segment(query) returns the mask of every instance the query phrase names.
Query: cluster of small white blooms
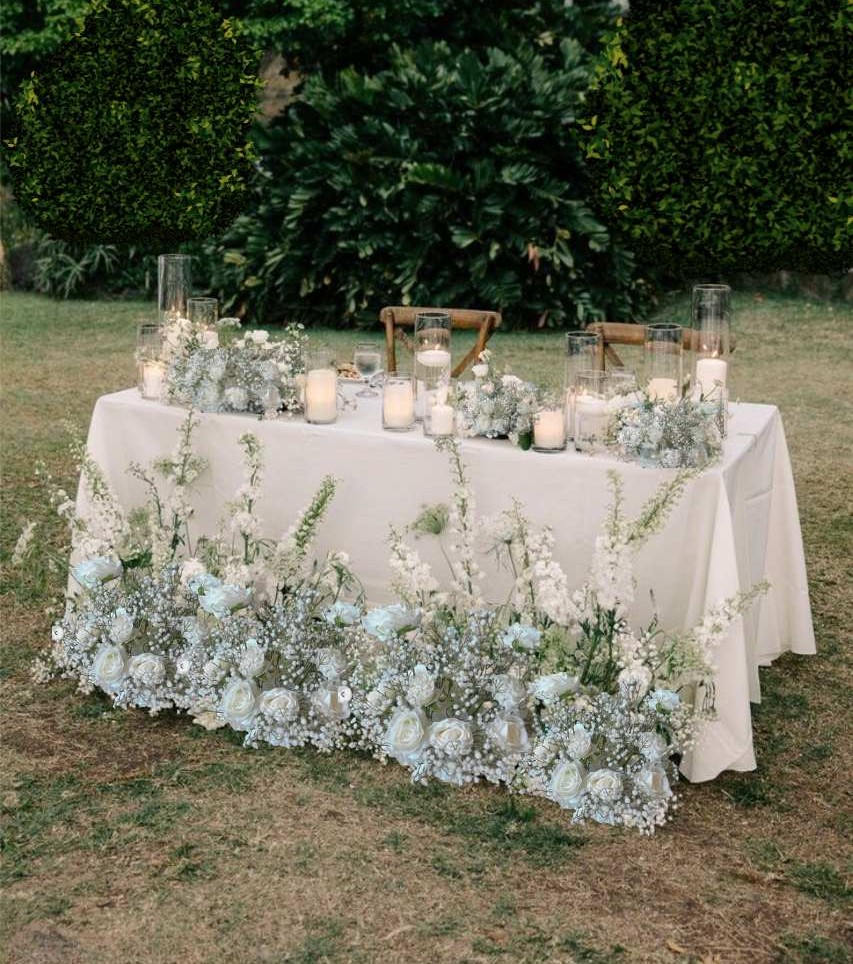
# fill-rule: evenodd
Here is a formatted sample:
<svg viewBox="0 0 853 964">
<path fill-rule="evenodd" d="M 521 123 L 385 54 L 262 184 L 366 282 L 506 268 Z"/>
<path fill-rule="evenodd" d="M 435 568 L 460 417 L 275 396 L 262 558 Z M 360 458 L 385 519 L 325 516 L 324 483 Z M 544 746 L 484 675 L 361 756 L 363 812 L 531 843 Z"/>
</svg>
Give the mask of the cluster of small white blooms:
<svg viewBox="0 0 853 964">
<path fill-rule="evenodd" d="M 458 442 L 451 438 L 438 440 L 437 448 L 448 452 L 452 469 L 453 491 L 448 519 L 448 529 L 452 539 L 448 547 L 453 591 L 460 605 L 472 610 L 484 605 L 479 586 L 484 574 L 478 562 L 476 503 L 473 490 L 468 481 Z"/>
<path fill-rule="evenodd" d="M 404 541 L 403 533 L 392 526 L 390 538 L 391 551 L 389 565 L 393 574 L 392 587 L 403 602 L 412 607 L 422 606 L 425 600 L 439 590 L 439 584 L 432 573 L 431 567 L 423 561 L 418 553 Z"/>
<path fill-rule="evenodd" d="M 596 597 L 600 608 L 615 613 L 617 617 L 621 618 L 627 615 L 634 598 L 635 583 L 633 569 L 633 551 L 623 540 L 608 533 L 597 537 L 590 572 L 590 586 Z"/>
<path fill-rule="evenodd" d="M 461 382 L 458 387 L 457 412 L 461 433 L 466 436 L 508 437 L 516 444 L 521 435 L 531 431 L 533 417 L 539 406 L 539 392 L 536 386 L 524 381 L 508 372 L 501 374 L 495 369 L 492 353 L 486 348 L 479 356 L 478 363 L 472 367 L 473 380 Z"/>
</svg>

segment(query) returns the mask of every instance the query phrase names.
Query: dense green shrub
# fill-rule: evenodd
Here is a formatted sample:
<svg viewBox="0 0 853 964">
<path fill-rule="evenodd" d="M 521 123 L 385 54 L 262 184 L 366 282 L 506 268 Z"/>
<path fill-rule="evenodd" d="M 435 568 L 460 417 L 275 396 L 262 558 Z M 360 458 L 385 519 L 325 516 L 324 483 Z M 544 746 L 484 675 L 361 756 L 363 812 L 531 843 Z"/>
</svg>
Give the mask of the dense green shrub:
<svg viewBox="0 0 853 964">
<path fill-rule="evenodd" d="M 395 50 L 389 68 L 372 76 L 345 69 L 331 83 L 319 75 L 308 78 L 302 96 L 269 131 L 259 206 L 253 216 L 241 219 L 229 238 L 232 259 L 242 262 L 244 294 L 267 316 L 294 302 L 331 309 L 339 322 L 354 316 L 375 319 L 378 308 L 389 302 L 473 305 L 503 309 L 509 323 L 556 324 L 630 315 L 636 304 L 632 259 L 585 203 L 586 183 L 575 139 L 575 120 L 588 80 L 588 56 L 577 42 L 566 40 L 559 47 L 560 69 L 551 69 L 529 45 L 521 44 L 513 54 L 497 50 L 456 52 L 443 43 L 420 45 L 412 51 Z"/>
<path fill-rule="evenodd" d="M 588 105 L 587 149 L 599 210 L 625 233 L 641 258 L 676 273 L 693 274 L 783 268 L 822 272 L 851 264 L 850 236 L 844 194 L 851 195 L 851 143 L 846 118 L 852 63 L 846 38 L 851 24 L 844 0 L 777 0 L 771 4 L 742 0 L 678 0 L 672 3 L 632 0 L 630 14 L 611 41 Z"/>
<path fill-rule="evenodd" d="M 256 109 L 256 57 L 236 24 L 224 19 L 204 0 L 94 0 L 80 32 L 54 52 L 45 69 L 24 83 L 18 105 L 19 127 L 7 153 L 18 203 L 35 222 L 59 240 L 172 244 L 183 239 L 207 237 L 230 222 L 243 206 L 247 179 L 252 172 L 252 149 L 247 135 Z"/>
</svg>

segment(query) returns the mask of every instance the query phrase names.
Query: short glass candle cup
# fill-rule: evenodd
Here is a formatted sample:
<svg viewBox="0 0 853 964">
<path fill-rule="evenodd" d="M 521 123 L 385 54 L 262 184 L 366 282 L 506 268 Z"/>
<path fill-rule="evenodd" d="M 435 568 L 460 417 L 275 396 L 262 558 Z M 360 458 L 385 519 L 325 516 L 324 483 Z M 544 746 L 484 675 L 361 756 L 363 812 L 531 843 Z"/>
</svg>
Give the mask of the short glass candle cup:
<svg viewBox="0 0 853 964">
<path fill-rule="evenodd" d="M 576 375 L 575 384 L 574 438 L 576 450 L 593 453 L 603 447 L 611 414 L 608 403 L 612 390 L 610 372 L 594 370 L 580 372 Z"/>
<path fill-rule="evenodd" d="M 217 298 L 200 297 L 187 299 L 187 316 L 195 327 L 202 330 L 215 330 L 218 319 L 218 302 Z"/>
<path fill-rule="evenodd" d="M 683 330 L 680 325 L 671 323 L 659 323 L 646 326 L 644 346 L 646 390 L 651 400 L 675 401 L 681 397 L 682 390 Z"/>
<path fill-rule="evenodd" d="M 338 415 L 338 389 L 337 370 L 333 353 L 324 349 L 317 349 L 308 353 L 306 360 L 306 367 L 304 397 L 304 408 L 306 421 L 312 424 L 330 424 L 336 422 Z"/>
<path fill-rule="evenodd" d="M 142 398 L 149 400 L 161 400 L 165 389 L 166 367 L 162 359 L 163 346 L 162 327 L 156 324 L 141 324 L 137 330 L 136 362 L 137 366 L 137 387 Z"/>
<path fill-rule="evenodd" d="M 425 399 L 425 405 L 423 425 L 425 435 L 432 437 L 446 437 L 454 435 L 456 430 L 456 415 L 454 406 L 451 387 L 447 385 L 442 385 L 437 388 L 428 392 Z"/>
<path fill-rule="evenodd" d="M 532 447 L 534 451 L 542 453 L 553 453 L 565 451 L 566 446 L 566 415 L 564 406 L 555 402 L 546 402 L 533 417 L 533 440 Z"/>
<path fill-rule="evenodd" d="M 402 432 L 411 430 L 415 422 L 415 397 L 414 380 L 412 374 L 404 372 L 387 373 L 383 386 L 382 395 L 382 425 L 385 430 Z"/>
</svg>

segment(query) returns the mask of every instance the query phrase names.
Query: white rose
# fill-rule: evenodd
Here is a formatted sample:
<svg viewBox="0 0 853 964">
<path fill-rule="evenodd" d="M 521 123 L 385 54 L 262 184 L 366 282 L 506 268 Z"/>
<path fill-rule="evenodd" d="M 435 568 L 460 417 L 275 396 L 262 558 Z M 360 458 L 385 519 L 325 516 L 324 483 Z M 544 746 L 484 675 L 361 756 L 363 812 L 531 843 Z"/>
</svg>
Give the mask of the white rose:
<svg viewBox="0 0 853 964">
<path fill-rule="evenodd" d="M 128 658 L 126 652 L 123 647 L 115 645 L 104 645 L 96 652 L 91 669 L 91 676 L 93 680 L 99 687 L 108 692 L 116 689 L 126 675 Z"/>
<path fill-rule="evenodd" d="M 540 676 L 529 684 L 528 690 L 533 698 L 544 703 L 553 703 L 566 693 L 577 691 L 579 683 L 578 678 L 563 672 Z"/>
<path fill-rule="evenodd" d="M 538 648 L 541 638 L 541 632 L 534 627 L 520 623 L 514 623 L 507 628 L 502 637 L 504 642 L 509 645 L 516 644 L 527 650 L 532 651 Z"/>
<path fill-rule="evenodd" d="M 647 692 L 652 680 L 652 672 L 646 667 L 640 663 L 624 668 L 618 675 L 618 684 L 620 693 L 623 698 L 631 702 L 638 702 Z"/>
<path fill-rule="evenodd" d="M 222 580 L 209 573 L 202 567 L 199 571 L 189 574 L 187 580 L 187 588 L 192 592 L 196 594 L 201 594 L 206 593 L 222 585 Z"/>
<path fill-rule="evenodd" d="M 583 759 L 590 751 L 592 744 L 592 734 L 584 728 L 583 724 L 576 724 L 572 732 L 564 742 L 564 748 L 566 753 L 572 758 L 578 760 Z"/>
<path fill-rule="evenodd" d="M 258 689 L 254 681 L 240 678 L 235 678 L 228 684 L 223 693 L 219 705 L 219 712 L 235 730 L 245 730 L 249 728 L 257 709 Z"/>
<path fill-rule="evenodd" d="M 562 760 L 553 770 L 549 786 L 551 798 L 563 808 L 570 809 L 577 809 L 585 787 L 586 773 L 584 768 L 579 762 L 572 760 Z"/>
<path fill-rule="evenodd" d="M 260 699 L 259 710 L 276 723 L 284 723 L 289 722 L 296 718 L 300 708 L 298 695 L 294 692 L 285 688 L 273 688 L 262 693 Z"/>
<path fill-rule="evenodd" d="M 338 625 L 354 625 L 358 620 L 361 613 L 358 606 L 340 601 L 337 601 L 326 609 L 323 614 L 325 620 L 330 623 Z"/>
<path fill-rule="evenodd" d="M 206 572 L 204 564 L 196 558 L 190 558 L 182 562 L 180 569 L 180 583 L 182 587 L 186 587 L 192 579 L 201 575 Z"/>
<path fill-rule="evenodd" d="M 674 711 L 680 704 L 680 696 L 676 693 L 667 689 L 656 689 L 648 696 L 648 702 L 653 705 L 656 710 Z"/>
<path fill-rule="evenodd" d="M 418 761 L 427 738 L 427 724 L 426 719 L 422 711 L 418 709 L 401 708 L 396 711 L 390 721 L 383 738 L 383 749 L 403 765 L 414 765 Z"/>
<path fill-rule="evenodd" d="M 635 783 L 644 793 L 653 798 L 663 798 L 671 796 L 671 788 L 665 772 L 662 767 L 651 767 L 639 771 L 634 777 Z"/>
<path fill-rule="evenodd" d="M 525 752 L 528 746 L 529 739 L 524 722 L 520 717 L 514 716 L 496 717 L 489 726 L 489 734 L 502 750 L 508 753 L 516 754 Z"/>
<path fill-rule="evenodd" d="M 487 376 L 489 370 L 488 365 L 484 364 L 478 364 L 471 367 L 473 368 L 471 370 L 475 378 L 483 378 Z"/>
<path fill-rule="evenodd" d="M 506 711 L 515 709 L 521 705 L 525 699 L 527 691 L 523 682 L 515 676 L 505 674 L 501 674 L 494 677 L 492 687 L 493 694 L 497 703 Z"/>
<path fill-rule="evenodd" d="M 345 674 L 348 666 L 347 660 L 344 654 L 338 648 L 323 648 L 318 651 L 317 658 L 317 662 L 318 668 L 322 676 L 329 681 L 333 681 L 338 679 Z"/>
<path fill-rule="evenodd" d="M 118 608 L 110 625 L 109 634 L 110 639 L 117 645 L 122 645 L 128 642 L 134 634 L 134 624 L 132 619 L 125 608 Z"/>
<path fill-rule="evenodd" d="M 145 687 L 153 687 L 159 685 L 165 677 L 165 665 L 162 656 L 150 652 L 136 655 L 130 661 L 128 670 L 131 677 Z"/>
<path fill-rule="evenodd" d="M 667 755 L 668 747 L 667 741 L 660 734 L 650 731 L 639 734 L 638 747 L 642 756 L 648 761 L 653 763 L 660 761 L 663 757 Z"/>
<path fill-rule="evenodd" d="M 104 583 L 119 577 L 122 573 L 122 563 L 114 557 L 95 557 L 84 561 L 72 568 L 72 575 L 83 587 L 92 590 Z"/>
<path fill-rule="evenodd" d="M 330 686 L 318 689 L 312 695 L 312 705 L 321 715 L 333 720 L 342 720 L 348 718 L 350 714 L 350 708 L 351 690 L 347 687 Z"/>
<path fill-rule="evenodd" d="M 363 619 L 363 626 L 368 633 L 381 641 L 389 641 L 402 631 L 412 629 L 418 626 L 420 622 L 420 613 L 398 604 L 393 604 L 388 606 L 374 609 L 367 613 Z"/>
<path fill-rule="evenodd" d="M 587 791 L 593 793 L 602 801 L 611 803 L 617 801 L 622 793 L 623 783 L 621 775 L 615 771 L 604 768 L 590 773 L 587 778 Z"/>
<path fill-rule="evenodd" d="M 219 619 L 225 618 L 234 610 L 247 605 L 251 597 L 251 590 L 233 585 L 225 584 L 213 587 L 203 593 L 199 598 L 200 605 L 203 609 Z"/>
<path fill-rule="evenodd" d="M 423 664 L 418 664 L 409 676 L 406 697 L 407 701 L 414 706 L 419 707 L 426 705 L 432 700 L 435 694 L 435 678 Z"/>
<path fill-rule="evenodd" d="M 469 722 L 450 717 L 432 724 L 429 730 L 429 742 L 432 747 L 452 757 L 462 756 L 469 752 L 473 745 L 473 731 Z"/>
<path fill-rule="evenodd" d="M 249 638 L 242 649 L 238 665 L 238 670 L 243 677 L 252 678 L 261 675 L 265 667 L 266 659 L 266 650 L 258 645 L 255 639 Z"/>
<path fill-rule="evenodd" d="M 253 330 L 246 333 L 246 338 L 258 345 L 261 345 L 265 343 L 269 340 L 269 332 L 264 330 Z"/>
</svg>

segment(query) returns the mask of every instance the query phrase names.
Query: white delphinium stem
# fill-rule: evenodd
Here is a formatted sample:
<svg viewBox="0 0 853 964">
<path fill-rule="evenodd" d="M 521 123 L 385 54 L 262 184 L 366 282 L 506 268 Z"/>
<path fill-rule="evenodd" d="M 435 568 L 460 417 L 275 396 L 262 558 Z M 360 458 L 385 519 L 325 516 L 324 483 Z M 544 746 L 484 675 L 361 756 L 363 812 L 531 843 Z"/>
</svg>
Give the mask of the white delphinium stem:
<svg viewBox="0 0 853 964">
<path fill-rule="evenodd" d="M 452 438 L 438 440 L 436 444 L 439 449 L 447 452 L 450 458 L 452 478 L 454 485 L 449 518 L 449 529 L 455 538 L 449 548 L 452 582 L 452 589 L 460 605 L 469 609 L 476 608 L 484 604 L 478 587 L 483 574 L 476 560 L 476 508 L 474 494 L 467 477 L 458 442 Z"/>
</svg>

